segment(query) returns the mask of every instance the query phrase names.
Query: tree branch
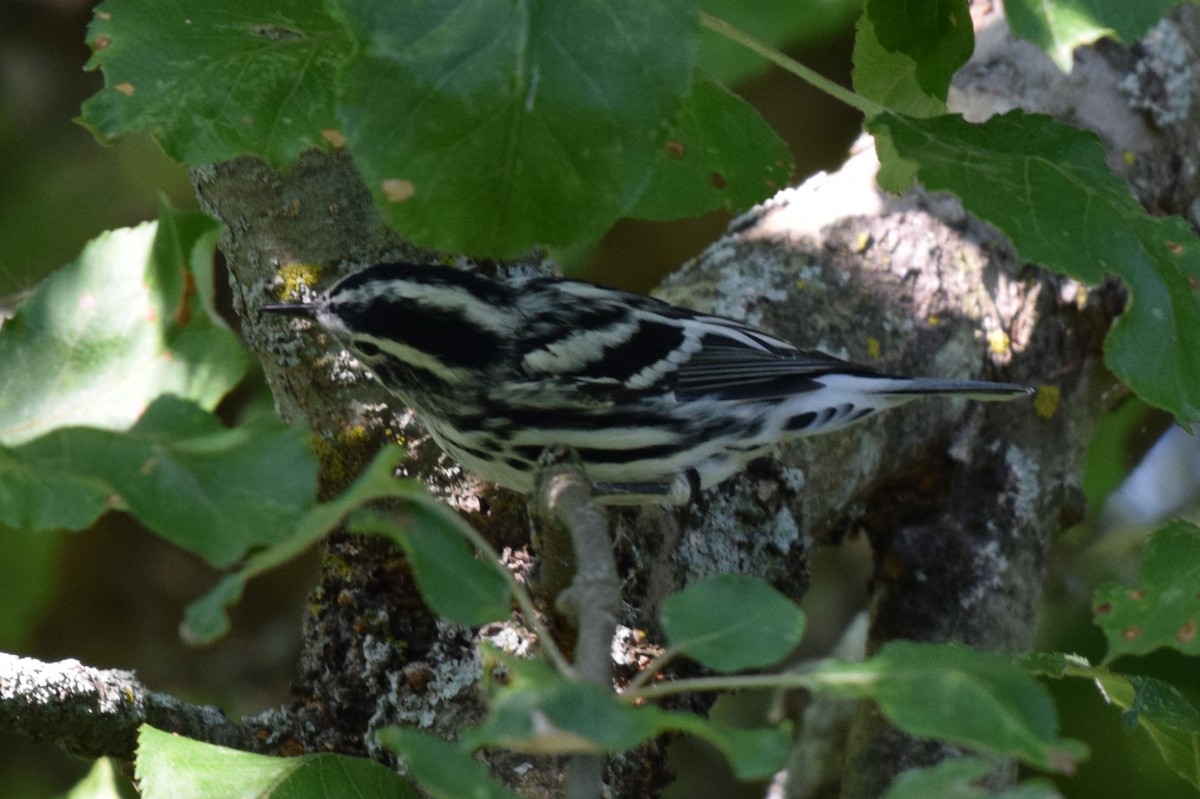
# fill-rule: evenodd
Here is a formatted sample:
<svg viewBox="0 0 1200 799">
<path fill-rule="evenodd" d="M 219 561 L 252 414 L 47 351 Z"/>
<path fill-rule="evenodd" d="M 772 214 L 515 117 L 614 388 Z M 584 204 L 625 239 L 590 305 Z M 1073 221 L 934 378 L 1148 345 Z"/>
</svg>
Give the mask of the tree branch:
<svg viewBox="0 0 1200 799">
<path fill-rule="evenodd" d="M 148 690 L 132 672 L 91 668 L 74 659 L 50 663 L 0 652 L 0 729 L 30 736 L 36 740 L 52 740 L 72 755 L 88 758 L 107 756 L 132 762 L 136 748 L 138 728 L 144 724 L 214 744 L 251 751 L 263 751 L 257 724 L 231 720 L 215 707 L 189 704 L 172 696 Z"/>
</svg>

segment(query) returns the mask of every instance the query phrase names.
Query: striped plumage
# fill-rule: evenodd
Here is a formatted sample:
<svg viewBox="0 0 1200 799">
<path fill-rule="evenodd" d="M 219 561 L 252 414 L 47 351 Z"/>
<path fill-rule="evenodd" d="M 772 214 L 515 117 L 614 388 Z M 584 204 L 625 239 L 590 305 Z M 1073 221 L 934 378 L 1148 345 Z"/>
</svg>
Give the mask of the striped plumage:
<svg viewBox="0 0 1200 799">
<path fill-rule="evenodd" d="M 441 266 L 379 263 L 343 279 L 311 303 L 265 306 L 265 311 L 308 316 L 342 342 L 393 393 L 416 412 L 444 451 L 482 478 L 527 493 L 532 491 L 537 459 L 548 446 L 575 449 L 600 500 L 611 503 L 686 502 L 696 490 L 717 484 L 784 439 L 831 431 L 924 394 L 957 395 L 986 400 L 1008 399 L 1028 393 L 1024 387 L 1001 383 L 894 377 L 817 352 L 808 351 L 729 319 L 700 314 L 649 298 L 571 280 L 536 277 L 503 282 Z"/>
</svg>

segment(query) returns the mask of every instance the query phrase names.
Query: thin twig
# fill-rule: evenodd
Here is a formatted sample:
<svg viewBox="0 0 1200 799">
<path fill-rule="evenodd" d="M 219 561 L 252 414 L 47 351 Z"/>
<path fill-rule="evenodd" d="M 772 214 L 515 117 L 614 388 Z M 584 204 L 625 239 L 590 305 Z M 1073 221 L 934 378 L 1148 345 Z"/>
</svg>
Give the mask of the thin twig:
<svg viewBox="0 0 1200 799">
<path fill-rule="evenodd" d="M 710 30 L 745 47 L 758 55 L 800 78 L 811 85 L 861 112 L 868 117 L 875 116 L 889 109 L 875 101 L 853 92 L 824 77 L 772 47 L 717 17 L 701 11 L 700 23 Z"/>
<path fill-rule="evenodd" d="M 580 678 L 612 690 L 612 664 L 611 647 L 616 628 L 620 599 L 620 588 L 606 514 L 591 500 L 591 490 L 585 478 L 575 469 L 556 470 L 543 481 L 540 497 L 546 509 L 563 523 L 571 538 L 576 564 L 576 573 L 571 585 L 559 598 L 560 603 L 576 617 L 578 633 L 573 667 Z M 568 799 L 594 799 L 599 796 L 603 783 L 603 760 L 597 755 L 575 755 L 567 762 L 566 785 Z"/>
</svg>

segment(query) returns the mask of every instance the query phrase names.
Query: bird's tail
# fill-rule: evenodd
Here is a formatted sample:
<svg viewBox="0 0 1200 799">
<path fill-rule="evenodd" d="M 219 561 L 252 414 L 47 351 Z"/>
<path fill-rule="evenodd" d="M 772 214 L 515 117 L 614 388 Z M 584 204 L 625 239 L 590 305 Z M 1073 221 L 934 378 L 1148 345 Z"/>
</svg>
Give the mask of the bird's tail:
<svg viewBox="0 0 1200 799">
<path fill-rule="evenodd" d="M 939 379 L 935 378 L 894 378 L 888 381 L 891 385 L 880 385 L 879 394 L 896 397 L 924 395 L 950 395 L 983 401 L 1006 401 L 1033 394 L 1033 388 L 1015 384 L 985 381 Z"/>
</svg>

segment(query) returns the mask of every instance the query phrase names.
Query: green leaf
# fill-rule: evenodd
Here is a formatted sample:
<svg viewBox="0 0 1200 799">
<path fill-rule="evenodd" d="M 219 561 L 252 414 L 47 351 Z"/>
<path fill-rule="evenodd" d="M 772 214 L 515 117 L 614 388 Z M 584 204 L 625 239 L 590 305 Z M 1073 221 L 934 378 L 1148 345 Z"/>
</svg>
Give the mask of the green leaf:
<svg viewBox="0 0 1200 799">
<path fill-rule="evenodd" d="M 395 496 L 400 491 L 414 491 L 412 487 L 398 486 L 406 482 L 395 478 L 396 469 L 405 454 L 397 445 L 380 450 L 351 486 L 333 500 L 313 506 L 294 525 L 290 536 L 249 556 L 239 570 L 225 577 L 204 596 L 192 603 L 185 611 L 184 636 L 191 642 L 199 644 L 209 643 L 224 634 L 230 628 L 225 609 L 240 598 L 245 582 L 252 577 L 293 559 L 338 525 L 344 517 L 356 508 L 372 500 Z"/>
<path fill-rule="evenodd" d="M 367 759 L 334 754 L 319 754 L 284 758 L 255 754 L 204 743 L 143 725 L 140 729 L 136 761 L 136 774 L 143 799 L 239 799 L 322 799 L 326 797 L 354 797 L 358 799 L 417 799 L 418 795 L 406 780 L 383 765 Z"/>
<path fill-rule="evenodd" d="M 347 529 L 353 532 L 385 535 L 398 543 L 409 558 L 421 595 L 432 610 L 452 622 L 466 626 L 478 626 L 511 616 L 513 598 L 509 584 L 497 564 L 484 562 L 476 557 L 461 528 L 467 524 L 443 503 L 431 501 L 412 501 L 404 510 L 392 512 L 360 510 L 347 521 Z"/>
<path fill-rule="evenodd" d="M 1100 587 L 1096 593 L 1095 621 L 1105 633 L 1109 646 L 1106 662 L 1125 654 L 1144 654 L 1160 647 L 1169 647 L 1188 654 L 1200 653 L 1200 551 L 1200 528 L 1183 521 L 1175 521 L 1154 533 L 1143 554 L 1139 579 L 1133 587 L 1114 583 Z"/>
<path fill-rule="evenodd" d="M 1028 780 L 1012 788 L 999 792 L 993 792 L 973 784 L 1000 766 L 997 762 L 980 758 L 965 757 L 947 760 L 932 767 L 905 771 L 896 778 L 882 799 L 928 799 L 933 796 L 939 799 L 1055 799 L 1061 796 L 1049 782 L 1042 780 Z"/>
<path fill-rule="evenodd" d="M 227 634 L 231 625 L 226 609 L 239 601 L 244 591 L 248 576 L 243 570 L 226 575 L 215 586 L 198 599 L 193 601 L 185 608 L 183 621 L 180 626 L 180 638 L 192 646 L 202 646 L 212 643 Z"/>
<path fill-rule="evenodd" d="M 402 757 L 410 772 L 429 795 L 437 799 L 517 799 L 517 793 L 491 777 L 485 765 L 474 758 L 468 749 L 437 739 L 413 729 L 390 726 L 375 733 L 379 744 Z"/>
<path fill-rule="evenodd" d="M 595 238 L 632 205 L 649 178 L 667 129 L 689 87 L 697 32 L 696 11 L 687 0 L 652 3 L 624 0 L 533 4 L 338 0 L 338 11 L 360 44 L 342 75 L 343 89 L 338 112 L 357 165 L 391 224 L 412 242 L 431 248 L 500 257 L 519 255 L 536 244 L 561 245 Z"/>
<path fill-rule="evenodd" d="M 901 3 L 890 0 L 867 0 L 863 12 L 880 47 L 887 52 L 907 57 L 913 66 L 912 78 L 922 93 L 940 101 L 945 101 L 952 76 L 970 57 L 974 48 L 973 24 L 966 0 L 911 0 Z"/>
<path fill-rule="evenodd" d="M 1047 52 L 1064 72 L 1071 72 L 1075 48 L 1109 36 L 1128 42 L 1136 41 L 1169 10 L 1179 4 L 1179 0 L 1140 0 L 1133 2 L 1113 0 L 1005 0 L 1005 14 L 1012 31 L 1018 36 L 1034 43 Z"/>
<path fill-rule="evenodd" d="M 1184 423 L 1200 420 L 1200 360 L 1195 355 L 1195 342 L 1200 340 L 1200 241 L 1181 218 L 1150 217 L 1107 166 L 1104 151 L 1093 134 L 1063 125 L 1047 117 L 1011 112 L 974 125 L 952 115 L 922 120 L 883 114 L 868 125 L 874 132 L 887 136 L 902 158 L 918 164 L 918 178 L 927 189 L 952 191 L 961 198 L 967 210 L 1002 229 L 1024 257 L 1092 285 L 1110 273 L 1122 276 L 1131 293 L 1130 305 L 1105 342 L 1106 364 L 1146 402 L 1174 413 Z"/>
<path fill-rule="evenodd" d="M 1195 787 L 1200 789 L 1200 762 L 1196 759 L 1200 748 L 1200 715 L 1192 704 L 1173 685 L 1154 678 L 1131 675 L 1128 680 L 1133 690 L 1133 700 L 1123 717 L 1127 723 L 1135 723 L 1149 734 L 1169 767 Z M 1109 686 L 1106 682 L 1106 694 Z"/>
<path fill-rule="evenodd" d="M 896 726 L 912 734 L 960 743 L 987 752 L 1013 757 L 1040 768 L 1069 773 L 1087 750 L 1081 743 L 1057 737 L 1055 711 L 1047 692 L 1025 671 L 1004 658 L 955 645 L 937 645 L 896 640 L 885 645 L 877 655 L 860 664 L 837 663 L 821 666 L 812 675 L 814 689 L 842 696 L 874 699 L 886 717 Z"/>
<path fill-rule="evenodd" d="M 719 207 L 741 212 L 787 185 L 793 162 L 786 145 L 750 105 L 712 80 L 701 76 L 696 79 L 657 157 L 651 181 L 628 214 L 632 218 L 667 219 L 701 214 Z"/>
<path fill-rule="evenodd" d="M 498 567 L 478 560 L 465 542 L 472 531 L 447 507 L 428 495 L 418 482 L 396 478 L 395 471 L 404 454 L 398 446 L 382 449 L 356 481 L 334 500 L 313 507 L 292 525 L 291 535 L 249 557 L 239 571 L 227 576 L 203 597 L 190 605 L 185 614 L 184 636 L 193 643 L 208 643 L 227 632 L 229 624 L 225 609 L 240 598 L 246 580 L 295 557 L 340 523 L 344 517 L 368 502 L 379 499 L 400 499 L 406 502 L 402 509 L 385 514 L 366 510 L 354 516 L 351 525 L 355 531 L 384 534 L 399 542 L 409 558 L 424 598 L 436 612 L 460 624 L 479 625 L 511 614 L 511 588 Z"/>
<path fill-rule="evenodd" d="M 740 729 L 722 725 L 689 713 L 667 711 L 652 705 L 636 707 L 622 702 L 609 690 L 593 684 L 566 679 L 542 663 L 499 656 L 508 666 L 511 683 L 495 693 L 485 722 L 463 737 L 463 743 L 472 747 L 499 746 L 530 754 L 553 755 L 625 751 L 665 732 L 685 732 L 707 740 L 726 756 L 739 780 L 755 780 L 768 778 L 785 765 L 791 748 L 789 731 L 785 726 L 756 729 Z"/>
<path fill-rule="evenodd" d="M 232 564 L 250 549 L 284 539 L 314 499 L 317 473 L 304 430 L 288 428 L 276 419 L 265 415 L 235 429 L 224 428 L 218 419 L 195 405 L 170 394 L 156 399 L 128 433 L 84 428 L 61 428 L 11 450 L 0 449 L 0 523 L 31 529 L 82 529 L 109 508 L 127 509 L 156 533 L 221 567 Z"/>
<path fill-rule="evenodd" d="M 245 375 L 246 355 L 234 335 L 216 324 L 204 313 L 187 278 L 189 266 L 212 258 L 218 224 L 202 214 L 164 210 L 161 222 L 107 232 L 87 245 L 78 259 L 44 280 L 0 330 L 0 444 L 15 445 L 69 424 L 124 430 L 136 420 L 155 397 L 168 391 L 211 408 Z"/>
<path fill-rule="evenodd" d="M 798 606 L 781 593 L 760 579 L 738 574 L 720 574 L 710 576 L 667 598 L 661 609 L 661 622 L 672 647 L 715 670 L 725 672 L 768 666 L 778 662 L 798 644 L 804 629 L 804 616 Z"/>
<path fill-rule="evenodd" d="M 134 130 L 149 131 L 170 156 L 191 166 L 229 160 L 244 154 L 257 154 L 277 167 L 291 164 L 305 148 L 332 146 L 324 136 L 337 128 L 334 112 L 336 70 L 349 56 L 351 45 L 342 28 L 328 16 L 321 2 L 294 0 L 175 0 L 147 3 L 136 0 L 106 0 L 98 6 L 87 36 L 94 53 L 86 69 L 103 69 L 106 87 L 84 103 L 81 121 L 103 141 Z"/>
<path fill-rule="evenodd" d="M 1146 404 L 1135 397 L 1130 397 L 1101 418 L 1087 445 L 1083 478 L 1083 488 L 1088 508 L 1101 508 L 1110 496 L 1130 474 L 1140 458 L 1140 454 L 1128 445 L 1142 436 L 1149 409 Z"/>
<path fill-rule="evenodd" d="M 1055 678 L 1078 677 L 1091 681 L 1100 691 L 1105 700 L 1125 711 L 1123 718 L 1128 724 L 1142 727 L 1152 739 L 1170 768 L 1200 789 L 1200 765 L 1195 754 L 1200 751 L 1200 712 L 1172 685 L 1154 678 L 1121 675 L 1102 666 L 1094 666 L 1078 656 L 1055 653 L 1037 653 L 1022 658 L 1022 664 L 1033 673 Z"/>
<path fill-rule="evenodd" d="M 119 787 L 119 781 L 111 759 L 104 757 L 96 760 L 85 777 L 69 790 L 61 799 L 122 799 L 122 794 Z"/>
<path fill-rule="evenodd" d="M 0 559 L 0 585 L 4 586 L 3 612 L 0 616 L 0 651 L 18 652 L 31 650 L 31 637 L 44 613 L 61 587 L 56 577 L 59 572 L 59 558 L 63 542 L 63 535 L 40 533 L 0 525 L 0 541 L 4 554 Z M 3 466 L 0 465 L 0 486 L 3 486 Z M 4 463 L 0 453 L 0 464 Z"/>
<path fill-rule="evenodd" d="M 723 754 L 732 766 L 736 778 L 746 782 L 767 779 L 778 773 L 786 764 L 793 748 L 792 738 L 787 725 L 762 728 L 744 728 L 728 726 L 694 714 L 662 710 L 663 717 L 660 723 L 660 732 L 674 731 L 688 733 L 709 742 Z"/>
<path fill-rule="evenodd" d="M 500 746 L 527 754 L 557 754 L 614 752 L 627 750 L 653 737 L 657 731 L 661 711 L 654 707 L 634 708 L 619 702 L 612 692 L 601 686 L 562 678 L 540 664 L 522 664 L 524 678 L 499 691 L 492 699 L 488 715 L 480 726 L 463 740 L 475 746 Z M 530 672 L 535 666 L 540 669 L 535 675 Z"/>
<path fill-rule="evenodd" d="M 852 82 L 856 92 L 878 102 L 896 112 L 923 118 L 946 113 L 945 98 L 931 95 L 920 86 L 917 79 L 917 65 L 912 57 L 902 52 L 887 49 L 879 42 L 873 23 L 867 14 L 862 14 L 857 21 L 853 57 Z M 909 185 L 905 182 L 901 190 Z M 888 162 L 881 155 L 881 161 Z"/>
</svg>

